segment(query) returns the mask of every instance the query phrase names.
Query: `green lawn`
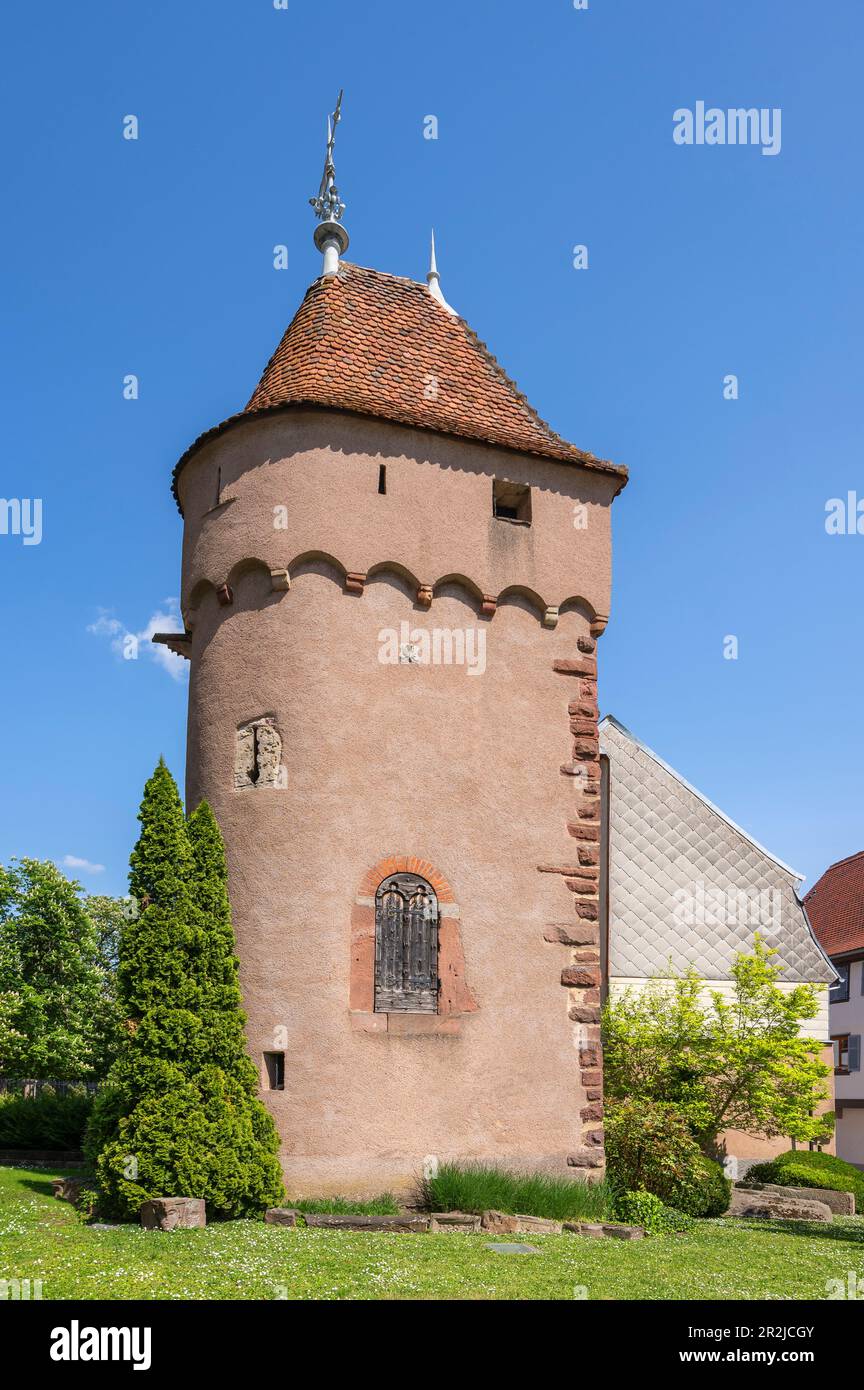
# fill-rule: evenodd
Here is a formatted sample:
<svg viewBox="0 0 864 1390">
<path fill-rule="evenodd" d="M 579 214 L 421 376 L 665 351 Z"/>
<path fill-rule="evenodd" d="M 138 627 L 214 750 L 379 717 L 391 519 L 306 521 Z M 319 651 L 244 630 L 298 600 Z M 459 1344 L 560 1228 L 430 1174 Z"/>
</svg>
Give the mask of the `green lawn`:
<svg viewBox="0 0 864 1390">
<path fill-rule="evenodd" d="M 633 1243 L 571 1236 L 501 1237 L 537 1246 L 539 1254 L 502 1254 L 486 1249 L 489 1236 L 350 1234 L 307 1229 L 272 1228 L 250 1221 L 216 1224 L 203 1231 L 152 1233 L 133 1226 L 101 1231 L 88 1228 L 68 1204 L 53 1199 L 49 1173 L 0 1167 L 0 1279 L 41 1279 L 45 1299 L 567 1299 L 582 1285 L 590 1299 L 825 1299 L 827 1279 L 846 1279 L 850 1270 L 864 1281 L 864 1218 L 836 1219 L 832 1225 L 719 1220 L 699 1222 L 693 1234 L 652 1238 Z"/>
</svg>

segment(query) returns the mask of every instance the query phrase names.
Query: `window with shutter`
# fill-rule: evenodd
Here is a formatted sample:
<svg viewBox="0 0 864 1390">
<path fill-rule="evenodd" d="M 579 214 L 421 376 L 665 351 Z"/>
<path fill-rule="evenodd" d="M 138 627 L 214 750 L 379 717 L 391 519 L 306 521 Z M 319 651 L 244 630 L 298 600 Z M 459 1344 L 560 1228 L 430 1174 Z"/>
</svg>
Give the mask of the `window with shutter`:
<svg viewBox="0 0 864 1390">
<path fill-rule="evenodd" d="M 375 1012 L 397 1011 L 433 1013 L 438 1012 L 438 902 L 435 892 L 425 879 L 409 873 L 399 873 L 383 879 L 375 895 Z"/>
<path fill-rule="evenodd" d="M 847 963 L 833 964 L 839 978 L 829 988 L 829 999 L 831 1003 L 844 1002 L 849 999 L 850 971 L 850 965 Z"/>
<path fill-rule="evenodd" d="M 834 1065 L 835 1075 L 847 1075 L 850 1070 L 850 1048 L 852 1040 L 849 1035 L 832 1035 L 831 1040 L 834 1053 Z M 860 1050 L 860 1036 L 859 1038 L 859 1052 Z"/>
</svg>

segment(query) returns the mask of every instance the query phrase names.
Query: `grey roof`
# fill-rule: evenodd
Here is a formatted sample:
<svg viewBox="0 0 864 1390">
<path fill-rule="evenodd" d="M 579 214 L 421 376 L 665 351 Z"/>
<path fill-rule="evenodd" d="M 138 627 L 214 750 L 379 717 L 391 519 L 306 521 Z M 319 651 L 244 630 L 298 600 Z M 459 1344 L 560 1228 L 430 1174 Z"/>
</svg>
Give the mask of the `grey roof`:
<svg viewBox="0 0 864 1390">
<path fill-rule="evenodd" d="M 782 979 L 793 982 L 831 983 L 836 974 L 814 937 L 795 888 L 803 877 L 760 845 L 610 715 L 600 723 L 601 751 L 609 757 L 610 781 L 609 971 L 612 977 L 644 978 L 669 973 L 670 960 L 677 971 L 692 963 L 707 980 L 727 980 L 736 951 L 752 949 L 754 930 L 777 950 Z"/>
</svg>

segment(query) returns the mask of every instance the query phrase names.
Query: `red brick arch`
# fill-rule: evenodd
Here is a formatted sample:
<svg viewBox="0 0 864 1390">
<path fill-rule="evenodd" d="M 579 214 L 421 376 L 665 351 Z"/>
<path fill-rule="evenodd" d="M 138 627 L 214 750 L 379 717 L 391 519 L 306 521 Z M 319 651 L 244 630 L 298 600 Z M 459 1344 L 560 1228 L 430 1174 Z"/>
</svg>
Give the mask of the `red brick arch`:
<svg viewBox="0 0 864 1390">
<path fill-rule="evenodd" d="M 452 889 L 447 881 L 431 862 L 412 856 L 403 855 L 389 857 L 379 861 L 365 874 L 360 887 L 360 896 L 374 896 L 384 878 L 397 873 L 413 873 L 426 879 L 435 890 L 439 903 L 454 903 L 455 899 Z"/>
<path fill-rule="evenodd" d="M 420 857 L 408 855 L 392 855 L 380 860 L 364 874 L 352 907 L 349 1008 L 354 1026 L 364 1031 L 397 1033 L 403 1035 L 435 1032 L 458 1033 L 460 1016 L 477 1011 L 478 1005 L 466 981 L 460 912 L 451 885 L 434 864 Z M 375 940 L 375 894 L 382 881 L 394 873 L 412 873 L 426 879 L 435 891 L 441 910 L 438 949 L 438 970 L 441 983 L 436 1014 L 376 1014 L 374 1008 Z"/>
</svg>

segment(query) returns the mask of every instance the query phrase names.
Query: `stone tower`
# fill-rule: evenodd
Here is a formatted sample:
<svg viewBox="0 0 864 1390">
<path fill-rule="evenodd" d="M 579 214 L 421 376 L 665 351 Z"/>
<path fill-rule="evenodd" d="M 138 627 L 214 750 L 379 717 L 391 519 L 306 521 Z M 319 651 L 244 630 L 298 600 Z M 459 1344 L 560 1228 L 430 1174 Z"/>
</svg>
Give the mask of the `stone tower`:
<svg viewBox="0 0 864 1390">
<path fill-rule="evenodd" d="M 610 508 L 627 471 L 568 444 L 542 421 L 463 319 L 445 304 L 434 264 L 425 284 L 344 262 L 347 234 L 330 216 L 317 231 L 325 272 L 312 283 L 245 409 L 200 436 L 178 462 L 173 488 L 184 519 L 182 601 L 186 633 L 162 639 L 191 660 L 186 804 L 209 799 L 224 834 L 251 1052 L 281 1137 L 288 1195 L 406 1191 L 429 1159 L 475 1158 L 572 1174 L 602 1170 L 602 1062 L 599 1046 L 600 801 L 595 644 L 606 624 L 610 593 Z"/>
</svg>

